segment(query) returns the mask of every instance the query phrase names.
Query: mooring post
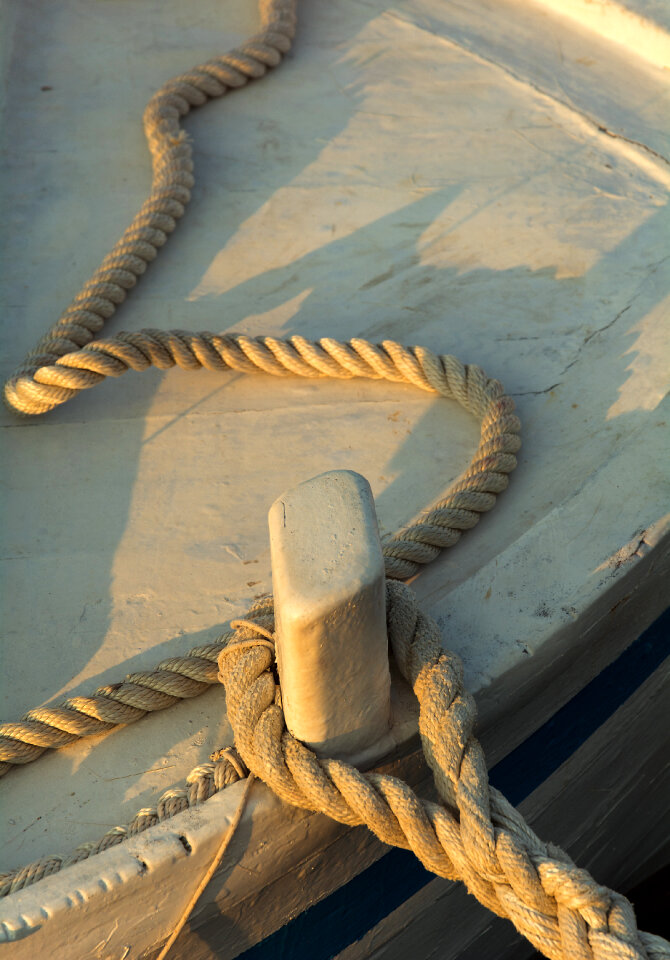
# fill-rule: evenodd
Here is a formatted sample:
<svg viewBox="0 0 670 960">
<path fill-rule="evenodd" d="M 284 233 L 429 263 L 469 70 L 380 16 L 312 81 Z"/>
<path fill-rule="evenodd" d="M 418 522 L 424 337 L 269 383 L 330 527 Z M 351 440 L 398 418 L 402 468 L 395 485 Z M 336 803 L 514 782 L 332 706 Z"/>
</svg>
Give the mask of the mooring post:
<svg viewBox="0 0 670 960">
<path fill-rule="evenodd" d="M 370 484 L 360 475 L 346 469 L 325 473 L 295 487 L 276 500 L 269 511 L 277 654 L 285 720 L 291 733 L 319 754 L 360 764 L 371 761 L 390 748 L 390 681 L 385 610 L 384 564 Z"/>
</svg>

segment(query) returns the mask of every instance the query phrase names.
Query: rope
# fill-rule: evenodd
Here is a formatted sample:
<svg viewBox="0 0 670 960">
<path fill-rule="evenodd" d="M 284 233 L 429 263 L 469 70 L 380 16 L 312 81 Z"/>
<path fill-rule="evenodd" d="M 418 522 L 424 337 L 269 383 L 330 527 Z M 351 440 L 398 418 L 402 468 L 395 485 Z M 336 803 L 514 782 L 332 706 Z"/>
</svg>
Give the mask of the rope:
<svg viewBox="0 0 670 960">
<path fill-rule="evenodd" d="M 4 386 L 5 401 L 19 413 L 41 415 L 108 377 L 148 367 L 198 369 L 342 379 L 361 377 L 407 383 L 458 402 L 481 420 L 480 444 L 468 469 L 440 500 L 405 527 L 385 540 L 383 548 L 387 577 L 410 578 L 479 521 L 480 514 L 491 509 L 516 465 L 520 424 L 499 381 L 489 379 L 478 366 L 464 366 L 452 356 L 437 356 L 422 347 L 407 348 L 389 340 L 377 346 L 359 338 L 343 343 L 327 337 L 315 342 L 296 336 L 288 339 L 149 330 L 93 341 L 154 258 L 184 212 L 192 184 L 192 151 L 179 121 L 189 110 L 263 75 L 289 50 L 295 30 L 295 0 L 260 0 L 261 30 L 241 47 L 169 81 L 151 98 L 144 115 L 144 125 L 153 165 L 152 192 L 133 221 L 101 265 Z M 90 697 L 71 697 L 56 705 L 32 709 L 18 722 L 0 724 L 0 777 L 14 765 L 32 762 L 44 753 L 141 717 L 203 692 L 216 681 L 217 646 L 208 646 L 162 662 L 154 669 L 128 676 L 125 681 L 101 687 Z"/>
<path fill-rule="evenodd" d="M 518 418 L 513 413 L 513 400 L 504 396 L 502 385 L 475 366 L 464 366 L 451 356 L 438 356 L 421 347 L 408 348 L 388 340 L 378 347 L 358 338 L 345 344 L 325 337 L 317 343 L 295 336 L 287 340 L 153 331 L 121 335 L 113 340 L 99 341 L 74 354 L 65 354 L 52 369 L 78 376 L 103 358 L 113 358 L 117 375 L 129 369 L 141 355 L 147 363 L 159 355 L 153 347 L 161 345 L 163 366 L 173 362 L 191 368 L 199 366 L 225 367 L 246 372 L 259 369 L 277 375 L 328 376 L 344 378 L 359 376 L 410 383 L 448 399 L 456 400 L 481 420 L 480 442 L 469 467 L 436 504 L 423 511 L 416 520 L 385 539 L 383 546 L 386 574 L 392 578 L 407 578 L 459 540 L 462 532 L 475 526 L 481 514 L 493 508 L 497 495 L 508 485 L 508 475 L 516 465 L 515 454 L 520 445 Z M 32 762 L 49 749 L 57 749 L 83 737 L 98 734 L 118 725 L 132 723 L 151 712 L 168 708 L 182 699 L 198 696 L 216 682 L 216 664 L 221 642 L 194 648 L 185 656 L 163 660 L 152 670 L 128 675 L 123 682 L 102 686 L 91 696 L 70 697 L 55 705 L 30 709 L 19 722 L 0 723 L 0 777 L 14 765 Z M 113 353 L 119 343 L 132 344 L 132 350 L 121 359 Z"/>
<path fill-rule="evenodd" d="M 285 730 L 280 695 L 273 675 L 272 600 L 261 602 L 253 612 L 263 631 L 240 622 L 234 638 L 218 653 L 220 676 L 226 687 L 229 715 L 243 760 L 253 774 L 264 779 L 283 800 L 353 825 L 366 823 L 383 842 L 412 849 L 426 867 L 440 876 L 463 880 L 469 891 L 497 915 L 508 917 L 536 948 L 555 960 L 657 960 L 670 957 L 670 944 L 637 930 L 631 905 L 622 896 L 597 884 L 558 848 L 540 841 L 506 800 L 489 785 L 483 751 L 472 733 L 475 715 L 474 699 L 463 689 L 460 662 L 442 651 L 436 625 L 416 610 L 412 593 L 397 583 L 388 582 L 388 631 L 399 667 L 419 698 L 421 740 L 444 806 L 420 800 L 401 780 L 375 773 L 362 774 L 342 761 L 320 760 Z M 5 402 L 23 414 L 42 414 L 108 377 L 148 367 L 225 370 L 311 377 L 364 377 L 409 383 L 457 401 L 482 420 L 481 442 L 470 468 L 445 497 L 385 543 L 384 552 L 389 577 L 408 578 L 478 522 L 480 512 L 490 510 L 516 463 L 519 423 L 498 382 L 448 356 L 437 357 L 423 348 L 352 341 L 256 338 L 148 330 L 92 342 L 165 243 L 185 209 L 193 184 L 191 147 L 179 122 L 191 109 L 265 74 L 290 48 L 295 29 L 295 0 L 260 0 L 261 31 L 241 47 L 168 82 L 151 98 L 143 118 L 153 166 L 152 192 L 124 234 L 72 302 L 5 385 Z M 198 694 L 212 684 L 212 646 L 162 663 L 156 670 L 128 677 L 125 683 L 100 688 L 92 697 L 72 697 L 61 705 L 29 711 L 21 723 L 1 725 L 2 774 L 13 764 L 30 762 L 43 752 Z M 95 844 L 82 844 L 68 861 L 51 857 L 0 879 L 0 893 L 8 893 L 112 845 L 197 801 L 217 785 L 217 763 L 201 767 L 188 792 L 167 791 L 156 810 L 141 810 L 127 828 L 116 828 Z M 163 952 L 164 956 L 217 865 L 243 812 L 241 805 L 216 857 Z M 226 777 L 239 777 L 239 767 L 222 757 Z"/>
<path fill-rule="evenodd" d="M 124 681 L 101 686 L 90 696 L 79 696 L 68 698 L 55 705 L 31 709 L 17 723 L 9 722 L 0 724 L 0 777 L 8 772 L 13 765 L 29 763 L 41 756 L 48 748 L 57 749 L 85 737 L 105 732 L 120 724 L 134 723 L 148 713 L 168 708 L 184 699 L 200 695 L 217 682 L 217 660 L 222 644 L 227 642 L 233 634 L 225 634 L 214 643 L 193 648 L 184 656 L 165 659 L 151 670 L 127 675 Z"/>
<path fill-rule="evenodd" d="M 464 882 L 469 892 L 494 913 L 511 920 L 519 932 L 547 957 L 557 960 L 670 960 L 670 944 L 661 938 L 638 930 L 632 906 L 623 896 L 597 883 L 556 845 L 543 843 L 502 795 L 489 785 L 483 750 L 473 735 L 476 712 L 474 700 L 464 687 L 461 660 L 442 649 L 438 626 L 417 609 L 414 593 L 402 584 L 389 580 L 387 584 L 387 627 L 392 650 L 401 673 L 414 689 L 420 705 L 419 726 L 425 757 L 432 770 L 443 805 L 419 799 L 404 782 L 384 774 L 362 773 L 342 761 L 319 759 L 285 729 L 279 685 L 275 681 L 273 598 L 258 601 L 219 651 L 219 671 L 240 756 L 251 772 L 243 798 L 214 858 L 162 952 L 166 954 L 217 867 L 239 823 L 254 775 L 262 778 L 284 802 L 325 814 L 349 826 L 366 824 L 382 842 L 412 850 L 427 869 L 442 877 Z M 46 857 L 20 870 L 0 876 L 0 897 L 101 851 L 211 796 L 224 786 L 246 775 L 245 767 L 231 747 L 211 755 L 214 762 L 196 767 L 187 778 L 188 790 L 167 790 L 156 809 L 141 809 L 128 827 L 110 830 L 99 842 L 80 845 L 70 858 Z"/>
<path fill-rule="evenodd" d="M 211 762 L 198 765 L 188 775 L 184 786 L 180 788 L 171 788 L 163 793 L 155 807 L 146 807 L 139 810 L 131 822 L 124 826 L 117 826 L 108 831 L 98 840 L 81 844 L 68 856 L 51 855 L 42 857 L 21 868 L 0 873 L 0 898 L 7 896 L 59 871 L 68 866 L 100 853 L 153 826 L 205 801 L 231 784 L 248 777 L 248 772 L 234 748 L 228 747 L 211 754 Z"/>
<path fill-rule="evenodd" d="M 145 330 L 87 344 L 83 349 L 63 355 L 54 364 L 39 368 L 39 377 L 73 394 L 100 383 L 106 376 L 119 376 L 131 369 L 140 370 L 153 364 L 164 369 L 177 365 L 185 369 L 232 370 L 245 373 L 260 372 L 276 376 L 349 379 L 355 376 L 410 384 L 447 399 L 455 400 L 482 422 L 479 444 L 469 468 L 438 502 L 422 513 L 417 520 L 384 541 L 387 575 L 405 579 L 417 573 L 422 565 L 435 559 L 444 547 L 454 546 L 463 531 L 475 527 L 481 513 L 492 509 L 496 495 L 505 490 L 520 446 L 518 418 L 514 414 L 514 400 L 505 396 L 501 382 L 491 379 L 476 365 L 464 365 L 451 355 L 437 356 L 422 346 L 406 347 L 389 340 L 377 345 L 359 338 L 343 343 L 328 337 L 315 342 L 296 335 L 288 339 L 174 331 Z"/>
<path fill-rule="evenodd" d="M 412 850 L 427 869 L 442 877 L 464 882 L 469 892 L 498 916 L 509 918 L 534 947 L 553 960 L 670 960 L 670 944 L 661 938 L 638 930 L 631 904 L 623 896 L 597 883 L 559 848 L 541 841 L 500 793 L 489 785 L 483 750 L 473 734 L 476 712 L 473 697 L 464 689 L 461 660 L 442 649 L 438 626 L 417 609 L 415 597 L 407 586 L 387 580 L 387 624 L 390 643 L 400 671 L 413 688 L 420 705 L 419 727 L 425 757 L 432 770 L 442 805 L 419 799 L 405 782 L 381 773 L 362 773 L 345 762 L 318 758 L 285 728 L 280 691 L 274 675 L 274 655 L 264 642 L 242 646 L 240 640 L 264 639 L 274 625 L 272 598 L 258 602 L 248 615 L 261 629 L 241 626 L 234 642 L 223 649 L 219 658 L 220 678 L 226 689 L 227 709 L 239 752 L 252 773 L 264 780 L 281 799 L 296 806 L 325 814 L 349 826 L 364 824 L 384 843 Z"/>
<path fill-rule="evenodd" d="M 191 110 L 263 76 L 270 69 L 278 65 L 290 48 L 295 31 L 295 0 L 259 0 L 261 29 L 242 46 L 170 80 L 151 98 L 144 112 L 144 129 L 152 160 L 153 175 L 150 195 L 117 243 L 56 322 L 39 341 L 5 385 L 4 394 L 6 402 L 17 411 L 27 414 L 40 414 L 67 400 L 85 386 L 92 386 L 100 375 L 114 370 L 113 359 L 101 355 L 92 367 L 85 367 L 78 374 L 58 369 L 59 360 L 89 344 L 144 273 L 183 215 L 194 183 L 192 149 L 179 120 Z M 161 366 L 162 352 L 158 346 L 155 364 Z M 133 347 L 118 346 L 121 355 Z"/>
</svg>

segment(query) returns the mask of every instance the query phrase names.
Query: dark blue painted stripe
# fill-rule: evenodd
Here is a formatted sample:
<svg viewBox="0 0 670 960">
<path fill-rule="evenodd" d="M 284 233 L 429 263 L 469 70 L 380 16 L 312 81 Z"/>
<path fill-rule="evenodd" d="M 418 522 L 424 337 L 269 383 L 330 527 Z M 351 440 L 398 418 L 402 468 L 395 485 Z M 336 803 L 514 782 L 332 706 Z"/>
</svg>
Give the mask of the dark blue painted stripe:
<svg viewBox="0 0 670 960">
<path fill-rule="evenodd" d="M 651 676 L 670 653 L 670 608 L 658 619 L 611 664 L 588 684 L 538 730 L 494 767 L 490 770 L 490 782 L 516 806 L 543 782 L 563 763 Z"/>
<path fill-rule="evenodd" d="M 621 706 L 670 654 L 670 608 L 653 625 L 536 732 L 490 770 L 490 781 L 516 806 L 546 779 Z M 425 870 L 411 852 L 394 849 L 338 890 L 296 917 L 279 930 L 242 954 L 237 960 L 329 960 L 358 939 L 433 879 L 434 875 Z"/>
</svg>

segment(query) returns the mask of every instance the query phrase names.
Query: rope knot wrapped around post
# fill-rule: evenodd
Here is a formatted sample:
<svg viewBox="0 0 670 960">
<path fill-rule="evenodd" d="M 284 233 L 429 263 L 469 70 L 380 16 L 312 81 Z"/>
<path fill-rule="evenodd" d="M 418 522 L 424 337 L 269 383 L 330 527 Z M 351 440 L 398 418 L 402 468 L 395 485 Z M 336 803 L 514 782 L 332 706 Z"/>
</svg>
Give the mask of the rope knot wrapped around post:
<svg viewBox="0 0 670 960">
<path fill-rule="evenodd" d="M 367 825 L 383 843 L 412 850 L 426 868 L 441 877 L 464 882 L 469 892 L 495 914 L 508 918 L 535 947 L 552 960 L 658 960 L 670 957 L 669 945 L 659 937 L 638 931 L 631 905 L 622 896 L 595 882 L 587 872 L 578 868 L 562 850 L 539 839 L 502 795 L 490 786 L 483 750 L 473 732 L 476 716 L 475 701 L 464 687 L 462 664 L 457 656 L 443 649 L 438 625 L 418 609 L 413 592 L 403 583 L 386 580 L 388 638 L 400 672 L 411 685 L 420 703 L 419 727 L 425 758 L 433 773 L 442 804 L 420 799 L 405 782 L 385 774 L 360 771 L 343 761 L 320 758 L 291 735 L 285 725 L 272 645 L 267 638 L 274 630 L 273 598 L 259 600 L 219 655 L 219 678 L 226 688 L 228 714 L 238 751 L 247 767 L 287 803 L 327 815 L 348 826 Z"/>
<path fill-rule="evenodd" d="M 411 849 L 436 875 L 459 880 L 490 910 L 509 919 L 546 957 L 572 960 L 669 960 L 670 946 L 660 938 L 637 931 L 632 906 L 622 897 L 595 882 L 559 849 L 538 839 L 511 805 L 489 785 L 483 751 L 474 736 L 475 704 L 464 687 L 460 660 L 442 649 L 437 626 L 419 611 L 410 590 L 390 581 L 387 585 L 388 634 L 400 671 L 412 686 L 420 703 L 420 731 L 426 759 L 433 772 L 442 804 L 423 801 L 402 781 L 376 772 L 362 773 L 343 761 L 317 757 L 286 730 L 280 690 L 275 673 L 273 600 L 257 604 L 224 645 L 210 644 L 161 662 L 156 668 L 61 703 L 28 711 L 19 722 L 0 725 L 0 775 L 53 749 L 126 723 L 205 691 L 216 679 L 215 661 L 227 693 L 229 715 L 242 759 L 251 770 L 244 796 L 256 774 L 284 800 L 351 825 L 366 824 L 383 842 Z M 95 339 L 152 263 L 185 212 L 194 181 L 191 145 L 179 122 L 190 110 L 264 75 L 289 51 L 295 28 L 295 0 L 260 0 L 261 30 L 240 47 L 168 81 L 149 102 L 143 120 L 153 166 L 152 191 L 120 239 L 6 383 L 3 396 L 10 407 L 25 415 L 43 414 L 110 377 L 155 366 L 318 378 L 369 378 L 409 384 L 462 405 L 482 422 L 479 446 L 468 469 L 444 495 L 413 522 L 386 539 L 383 552 L 387 577 L 408 578 L 452 545 L 492 507 L 516 465 L 520 425 L 511 399 L 479 367 L 461 364 L 455 357 L 387 341 L 375 345 L 357 337 L 346 343 L 327 337 L 313 342 L 299 336 L 283 339 L 203 332 L 146 330 Z M 0 875 L 0 896 L 16 891 L 61 868 L 97 853 L 206 798 L 247 773 L 242 763 L 227 747 L 190 773 L 185 789 L 166 791 L 155 808 L 144 808 L 127 827 L 113 828 L 99 842 L 80 845 L 70 858 L 47 857 L 21 870 Z M 199 890 L 216 868 L 216 858 Z"/>
</svg>

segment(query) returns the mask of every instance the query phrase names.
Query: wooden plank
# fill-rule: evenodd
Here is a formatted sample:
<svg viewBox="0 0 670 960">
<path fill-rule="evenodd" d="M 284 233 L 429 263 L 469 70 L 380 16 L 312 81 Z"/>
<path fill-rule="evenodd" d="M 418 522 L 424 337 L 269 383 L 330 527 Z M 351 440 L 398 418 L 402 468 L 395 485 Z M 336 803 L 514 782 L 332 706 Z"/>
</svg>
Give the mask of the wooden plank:
<svg viewBox="0 0 670 960">
<path fill-rule="evenodd" d="M 584 99 L 568 111 L 556 99 L 525 54 L 541 36 L 532 12 L 472 7 L 469 44 L 500 33 L 508 45 L 482 57 L 463 48 L 464 14 L 456 5 L 434 4 L 427 28 L 410 3 L 401 22 L 380 2 L 364 8 L 348 5 L 335 17 L 321 9 L 305 14 L 295 55 L 276 76 L 189 119 L 198 147 L 199 193 L 175 236 L 123 307 L 115 326 L 239 327 L 250 332 L 394 336 L 481 363 L 516 395 L 525 426 L 520 467 L 495 512 L 416 582 L 422 602 L 450 628 L 449 641 L 467 657 L 471 687 L 482 689 L 547 646 L 592 606 L 602 580 L 626 576 L 638 561 L 634 545 L 665 511 L 664 464 L 658 461 L 662 364 L 659 309 L 665 290 L 657 257 L 665 231 L 661 166 L 650 173 L 648 151 L 616 141 L 597 130 L 603 98 L 614 111 L 622 90 L 608 87 L 609 61 L 601 48 L 581 97 L 599 96 L 593 127 L 583 127 Z M 12 496 L 6 531 L 7 671 L 31 681 L 6 688 L 5 717 L 16 717 L 37 702 L 85 691 L 212 638 L 271 585 L 264 511 L 281 490 L 326 468 L 355 468 L 370 480 L 384 532 L 412 516 L 467 464 L 477 428 L 461 410 L 408 389 L 369 383 L 318 384 L 171 371 L 103 385 L 43 421 L 21 425 L 4 412 L 7 484 Z M 205 2 L 183 28 L 177 64 L 170 15 L 157 21 L 141 6 L 130 36 L 117 10 L 73 4 L 22 9 L 15 24 L 9 117 L 12 213 L 42 239 L 46 253 L 33 265 L 18 243 L 8 278 L 4 371 L 120 231 L 146 189 L 146 154 L 123 91 L 142 103 L 159 78 L 209 55 L 219 7 Z M 8 867 L 75 844 L 131 816 L 231 737 L 218 691 L 144 723 L 141 742 L 132 728 L 91 747 L 79 745 L 45 761 L 59 837 L 54 845 L 38 828 L 41 772 L 27 769 L 3 787 L 14 810 Z M 631 84 L 619 117 L 627 137 L 633 113 L 654 128 L 661 82 L 652 75 Z M 237 4 L 216 44 L 230 45 L 254 22 L 249 6 Z M 97 83 L 81 83 L 69 66 L 73 37 Z M 557 20 L 553 34 L 576 64 L 581 40 Z M 264 162 L 269 121 L 277 115 L 281 158 Z M 33 20 L 48 34 L 53 59 L 37 56 Z M 399 99 L 391 79 L 403 69 L 412 81 Z M 333 91 L 333 75 L 345 91 L 350 82 L 361 84 L 360 98 Z M 560 68 L 542 39 L 542 70 Z M 115 150 L 97 133 L 101 123 L 115 130 Z M 89 196 L 95 196 L 96 229 L 88 231 Z M 571 587 L 549 604 L 547 594 L 564 581 Z M 476 100 L 482 85 L 497 92 L 492 102 Z M 523 555 L 527 576 L 520 590 L 515 571 Z M 353 174 L 358 165 L 377 172 L 375 181 Z M 66 259 L 65 224 L 78 266 Z M 73 122 L 52 121 L 67 103 Z M 496 223 L 505 224 L 506 245 L 497 242 Z M 572 498 L 590 476 L 588 496 Z M 575 177 L 575 151 L 587 161 Z M 54 184 L 45 205 L 39 188 Z M 23 656 L 38 643 L 27 671 Z M 147 53 L 144 36 L 160 36 Z"/>
<path fill-rule="evenodd" d="M 276 76 L 193 115 L 187 125 L 196 145 L 198 188 L 183 223 L 111 328 L 172 327 L 402 339 L 479 363 L 515 394 L 525 428 L 520 467 L 496 510 L 414 583 L 423 605 L 442 621 L 447 643 L 464 655 L 469 683 L 481 703 L 482 735 L 492 761 L 502 757 L 617 655 L 657 612 L 668 559 L 666 450 L 662 444 L 667 350 L 663 337 L 667 266 L 660 255 L 667 230 L 666 78 L 627 53 L 532 4 L 406 0 L 392 9 L 382 0 L 363 5 L 346 1 L 304 9 L 296 51 Z M 271 584 L 264 512 L 281 490 L 327 468 L 354 468 L 370 479 L 384 531 L 392 530 L 441 492 L 469 461 L 477 430 L 465 413 L 405 388 L 366 383 L 326 384 L 170 372 L 111 381 L 41 422 L 23 423 L 0 411 L 6 453 L 2 465 L 8 504 L 3 565 L 7 621 L 5 715 L 12 719 L 37 702 L 86 691 L 214 637 Z M 9 96 L 6 101 L 8 262 L 0 367 L 8 372 L 104 254 L 144 197 L 149 166 L 138 119 L 143 105 L 160 81 L 233 44 L 254 30 L 255 12 L 242 0 L 229 3 L 223 27 L 219 2 L 204 0 L 185 17 L 178 0 L 139 3 L 132 9 L 73 0 L 56 6 L 38 1 L 13 9 L 5 36 Z M 93 838 L 152 802 L 208 753 L 231 739 L 220 689 L 95 744 L 75 746 L 5 780 L 5 802 L 12 813 L 4 854 L 8 868 Z M 341 868 L 308 892 L 318 896 L 368 864 L 371 850 L 361 847 Z M 331 840 L 314 830 L 301 856 L 319 861 Z M 173 832 L 164 857 L 199 870 L 199 857 L 186 858 Z M 292 909 L 304 904 L 304 877 L 296 866 Z M 280 921 L 277 904 L 267 910 L 270 926 L 239 936 L 249 942 Z M 177 908 L 161 902 L 166 928 Z"/>
<path fill-rule="evenodd" d="M 619 890 L 629 888 L 640 865 L 668 851 L 667 822 L 667 799 L 670 782 L 667 753 L 670 742 L 670 710 L 668 703 L 670 664 L 668 659 L 625 704 L 519 807 L 535 831 L 564 847 L 579 864 L 590 870 L 597 880 Z M 459 886 L 437 878 L 339 955 L 337 960 L 370 960 L 383 956 L 385 960 L 403 959 L 410 954 L 418 960 L 476 960 L 523 960 L 536 954 L 507 921 L 493 917 Z M 664 731 L 661 735 L 650 740 L 650 731 Z"/>
</svg>

